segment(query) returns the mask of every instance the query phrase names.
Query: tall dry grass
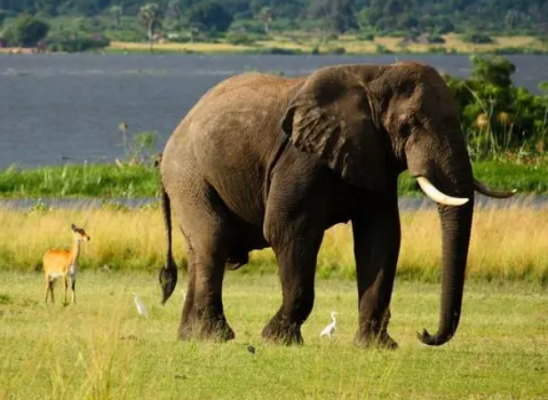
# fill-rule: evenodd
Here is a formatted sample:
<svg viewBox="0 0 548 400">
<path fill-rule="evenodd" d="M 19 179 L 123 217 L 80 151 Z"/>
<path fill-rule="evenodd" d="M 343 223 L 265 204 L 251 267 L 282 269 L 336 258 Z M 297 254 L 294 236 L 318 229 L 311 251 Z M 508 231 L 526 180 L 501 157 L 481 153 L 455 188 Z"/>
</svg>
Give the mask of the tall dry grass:
<svg viewBox="0 0 548 400">
<path fill-rule="evenodd" d="M 225 42 L 213 43 L 158 43 L 154 46 L 157 51 L 179 52 L 216 53 L 236 53 L 248 51 L 256 51 L 260 49 L 277 48 L 302 51 L 309 54 L 318 44 L 321 52 L 327 51 L 331 48 L 345 48 L 348 53 L 376 53 L 378 45 L 384 46 L 388 51 L 396 53 L 403 51 L 417 53 L 430 53 L 434 48 L 461 53 L 481 53 L 492 52 L 498 49 L 514 48 L 515 49 L 546 50 L 546 46 L 536 38 L 532 36 L 513 36 L 507 37 L 501 36 L 493 37 L 495 43 L 485 44 L 477 44 L 464 42 L 460 36 L 454 33 L 443 36 L 446 42 L 442 44 L 427 44 L 415 43 L 402 47 L 402 39 L 398 37 L 380 36 L 375 37 L 373 41 L 368 41 L 354 35 L 345 35 L 325 43 L 323 36 L 311 35 L 300 35 L 297 31 L 287 35 L 275 35 L 266 40 L 261 40 L 253 45 L 236 45 Z M 113 41 L 108 48 L 115 51 L 149 51 L 149 43 L 133 42 L 121 42 Z"/>
<path fill-rule="evenodd" d="M 102 208 L 89 210 L 58 210 L 25 212 L 0 210 L 0 270 L 31 270 L 40 268 L 41 257 L 49 247 L 69 247 L 71 242 L 70 224 L 84 225 L 92 240 L 84 244 L 80 263 L 83 268 L 101 268 L 106 265 L 115 270 L 156 270 L 164 263 L 165 237 L 160 210 L 151 208 L 128 210 Z M 468 275 L 473 278 L 490 279 L 525 279 L 548 284 L 548 209 L 538 209 L 513 207 L 505 209 L 476 209 L 468 265 Z M 440 272 L 441 234 L 437 212 L 432 210 L 402 213 L 402 243 L 398 272 L 400 276 L 427 281 L 437 280 Z M 350 225 L 339 225 L 327 231 L 318 259 L 318 273 L 320 277 L 341 276 L 350 278 L 355 276 L 352 235 Z M 271 249 L 252 253 L 249 267 L 243 269 L 244 274 L 258 269 L 274 271 L 276 262 Z M 174 238 L 175 257 L 180 265 L 186 259 L 182 235 L 175 233 Z"/>
</svg>

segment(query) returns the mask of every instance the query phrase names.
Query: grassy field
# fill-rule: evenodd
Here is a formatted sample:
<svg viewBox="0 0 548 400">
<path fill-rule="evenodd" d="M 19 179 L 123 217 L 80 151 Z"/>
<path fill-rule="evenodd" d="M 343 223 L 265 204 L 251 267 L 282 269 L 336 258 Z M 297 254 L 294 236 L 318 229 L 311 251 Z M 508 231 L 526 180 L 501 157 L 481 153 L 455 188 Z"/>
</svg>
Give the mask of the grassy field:
<svg viewBox="0 0 548 400">
<path fill-rule="evenodd" d="M 11 198 L 22 198 L 55 197 L 59 198 L 74 197 L 120 197 L 127 198 L 156 196 L 158 187 L 157 170 L 151 167 L 139 166 L 128 166 L 122 169 L 115 165 L 96 165 L 67 165 L 59 167 L 43 167 L 35 169 L 28 169 L 10 168 L 0 172 L 0 197 Z"/>
<path fill-rule="evenodd" d="M 514 49 L 514 52 L 525 49 L 533 51 L 548 51 L 547 46 L 532 36 L 506 36 L 494 37 L 494 43 L 488 44 L 476 44 L 464 42 L 457 34 L 444 35 L 445 43 L 441 44 L 426 44 L 414 43 L 407 45 L 402 44 L 402 38 L 392 37 L 376 37 L 372 40 L 363 40 L 358 37 L 350 35 L 344 35 L 336 39 L 325 42 L 319 37 L 312 37 L 297 32 L 281 35 L 274 35 L 268 40 L 262 40 L 246 45 L 234 45 L 221 40 L 217 43 L 200 42 L 194 43 L 178 43 L 166 42 L 154 44 L 155 50 L 161 52 L 185 52 L 211 54 L 244 53 L 262 52 L 273 49 L 283 49 L 300 53 L 310 54 L 316 48 L 320 53 L 329 53 L 342 48 L 349 54 L 360 54 L 384 52 L 401 53 L 423 53 L 439 51 L 461 53 L 475 53 L 492 52 L 503 49 Z M 113 41 L 106 51 L 115 52 L 125 51 L 130 52 L 149 52 L 149 43 L 139 42 L 123 42 Z"/>
<path fill-rule="evenodd" d="M 281 303 L 279 285 L 276 276 L 245 276 L 228 273 L 224 293 L 225 313 L 236 333 L 236 341 L 224 344 L 205 342 L 177 342 L 176 335 L 183 295 L 180 286 L 165 307 L 159 305 L 160 295 L 156 276 L 143 273 L 122 274 L 85 272 L 80 275 L 77 288 L 79 302 L 76 306 L 43 305 L 43 283 L 41 274 L 1 272 L 0 280 L 0 399 L 209 399 L 434 399 L 438 400 L 453 399 L 544 399 L 548 397 L 546 382 L 548 365 L 548 293 L 528 284 L 469 284 L 466 289 L 462 322 L 456 338 L 441 348 L 429 348 L 419 343 L 414 334 L 426 326 L 433 331 L 437 325 L 439 284 L 400 283 L 396 287 L 392 305 L 391 335 L 401 344 L 398 351 L 358 350 L 351 344 L 357 325 L 355 283 L 339 280 L 319 281 L 314 311 L 303 327 L 305 345 L 301 347 L 280 347 L 261 342 L 260 331 Z M 332 340 L 318 338 L 319 331 L 328 323 L 331 309 L 339 312 L 336 335 Z M 148 307 L 150 319 L 139 317 L 133 304 L 132 291 L 136 291 Z M 247 351 L 248 344 L 257 348 L 254 355 Z"/>
<path fill-rule="evenodd" d="M 137 166 L 128 166 L 121 168 L 115 165 L 92 165 L 68 165 L 56 167 L 43 167 L 35 169 L 24 169 L 13 167 L 6 170 L 0 170 L 0 198 L 36 198 L 54 197 L 58 198 L 75 197 L 117 197 L 128 198 L 156 196 L 158 188 L 158 173 L 153 167 Z M 548 159 L 539 158 L 535 161 L 530 163 L 522 163 L 498 161 L 482 161 L 474 163 L 474 171 L 477 178 L 494 187 L 503 188 L 517 188 L 520 194 L 548 194 Z M 419 193 L 415 180 L 403 174 L 400 179 L 400 195 L 413 195 Z"/>
<path fill-rule="evenodd" d="M 164 264 L 165 236 L 161 214 L 158 208 L 150 207 L 128 210 L 106 207 L 86 210 L 50 210 L 16 211 L 0 210 L 0 271 L 32 271 L 40 267 L 41 259 L 45 251 L 51 247 L 61 248 L 70 246 L 71 236 L 69 226 L 73 222 L 80 226 L 84 225 L 92 240 L 84 244 L 80 262 L 82 268 L 89 270 L 101 270 L 105 264 L 115 271 L 155 271 Z M 548 285 L 548 209 L 534 209 L 513 207 L 508 209 L 478 209 L 475 215 L 468 268 L 469 278 L 480 281 L 525 280 L 543 286 Z M 403 237 L 398 272 L 400 279 L 425 282 L 438 282 L 440 271 L 441 236 L 437 212 L 433 210 L 423 210 L 416 212 L 402 212 L 402 231 Z M 326 233 L 318 261 L 318 278 L 341 278 L 354 279 L 355 275 L 351 229 L 349 225 L 339 224 Z M 251 252 L 251 264 L 234 273 L 240 275 L 275 272 L 275 259 L 271 250 Z M 174 236 L 175 257 L 179 265 L 184 264 L 185 255 L 182 235 L 177 231 Z"/>
</svg>

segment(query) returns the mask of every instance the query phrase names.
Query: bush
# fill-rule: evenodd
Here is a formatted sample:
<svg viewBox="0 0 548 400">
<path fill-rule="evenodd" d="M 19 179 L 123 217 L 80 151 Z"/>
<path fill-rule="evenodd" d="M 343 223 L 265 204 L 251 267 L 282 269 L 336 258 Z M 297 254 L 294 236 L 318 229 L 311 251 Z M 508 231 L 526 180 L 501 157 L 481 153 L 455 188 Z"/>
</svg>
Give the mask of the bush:
<svg viewBox="0 0 548 400">
<path fill-rule="evenodd" d="M 191 25 L 195 26 L 202 30 L 209 31 L 226 32 L 230 26 L 233 20 L 233 16 L 226 9 L 221 3 L 215 2 L 199 2 L 191 7 L 189 13 L 188 18 Z"/>
<path fill-rule="evenodd" d="M 373 33 L 365 33 L 359 37 L 360 40 L 367 41 L 373 41 L 375 38 L 375 34 Z"/>
<path fill-rule="evenodd" d="M 536 95 L 523 88 L 516 87 L 512 84 L 511 76 L 515 71 L 515 66 L 507 60 L 501 57 L 495 56 L 475 57 L 471 58 L 473 66 L 472 76 L 468 79 L 459 79 L 446 76 L 445 78 L 451 91 L 459 103 L 464 130 L 468 135 L 473 154 L 477 156 L 486 156 L 485 152 L 494 153 L 501 150 L 529 147 L 531 151 L 544 147 L 548 138 L 548 93 L 544 95 Z"/>
<path fill-rule="evenodd" d="M 48 42 L 48 48 L 52 51 L 56 51 L 72 53 L 88 51 L 93 50 L 103 49 L 110 45 L 110 40 L 104 37 L 99 37 L 95 38 L 89 37 L 75 37 L 71 38 L 64 38 Z"/>
<path fill-rule="evenodd" d="M 6 31 L 4 34 L 4 38 L 8 43 L 8 45 L 26 47 L 33 47 L 47 36 L 50 28 L 49 24 L 41 20 L 29 15 L 20 15 Z"/>
<path fill-rule="evenodd" d="M 3 23 L 7 17 L 7 12 L 3 11 L 4 10 L 0 10 L 0 28 L 3 24 Z"/>
<path fill-rule="evenodd" d="M 386 46 L 379 44 L 376 47 L 376 53 L 379 54 L 391 54 L 392 52 L 386 48 Z"/>
<path fill-rule="evenodd" d="M 108 38 L 113 41 L 130 42 L 143 42 L 148 41 L 147 35 L 143 31 L 133 30 L 108 30 L 104 31 L 104 35 Z"/>
<path fill-rule="evenodd" d="M 327 50 L 327 54 L 340 55 L 342 55 L 346 53 L 346 49 L 343 47 L 337 47 L 335 48 L 331 48 Z"/>
<path fill-rule="evenodd" d="M 243 31 L 249 33 L 264 34 L 264 27 L 263 23 L 257 20 L 235 20 L 231 25 L 230 29 L 236 31 Z"/>
<path fill-rule="evenodd" d="M 462 36 L 462 40 L 468 43 L 481 44 L 489 44 L 494 43 L 494 40 L 488 35 L 484 33 L 476 32 L 472 32 L 474 33 L 469 33 Z"/>
<path fill-rule="evenodd" d="M 246 45 L 250 46 L 256 44 L 256 41 L 260 40 L 265 38 L 264 35 L 260 35 L 256 34 L 241 32 L 235 32 L 233 31 L 226 34 L 226 41 L 231 44 L 236 45 Z"/>
<path fill-rule="evenodd" d="M 273 48 L 268 48 L 260 49 L 259 54 L 282 55 L 298 55 L 303 53 L 299 50 L 289 49 L 284 48 L 272 47 Z"/>
<path fill-rule="evenodd" d="M 513 47 L 502 47 L 500 48 L 493 49 L 492 53 L 498 55 L 510 55 L 521 54 L 536 55 L 540 55 L 547 54 L 548 50 L 537 49 L 533 48 Z"/>
<path fill-rule="evenodd" d="M 428 39 L 429 43 L 434 44 L 441 44 L 445 43 L 445 39 L 439 34 L 438 33 L 434 33 L 430 35 L 429 35 Z"/>
</svg>

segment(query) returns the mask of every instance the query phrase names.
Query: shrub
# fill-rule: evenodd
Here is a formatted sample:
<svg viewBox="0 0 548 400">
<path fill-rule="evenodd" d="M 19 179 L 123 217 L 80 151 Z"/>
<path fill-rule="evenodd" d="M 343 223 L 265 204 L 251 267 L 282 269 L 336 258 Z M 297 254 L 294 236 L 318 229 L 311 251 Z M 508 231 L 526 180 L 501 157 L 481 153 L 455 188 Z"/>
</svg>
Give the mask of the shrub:
<svg viewBox="0 0 548 400">
<path fill-rule="evenodd" d="M 257 40 L 265 39 L 263 35 L 254 34 L 250 33 L 232 31 L 232 32 L 227 33 L 226 37 L 226 41 L 231 44 L 236 45 L 246 45 L 250 46 L 255 44 Z"/>
<path fill-rule="evenodd" d="M 296 55 L 301 54 L 303 53 L 299 50 L 289 49 L 283 48 L 274 47 L 270 48 L 265 48 L 260 50 L 259 53 L 260 54 L 282 55 Z"/>
<path fill-rule="evenodd" d="M 75 37 L 71 38 L 64 38 L 56 40 L 53 40 L 48 43 L 48 48 L 53 51 L 58 51 L 71 53 L 102 49 L 110 45 L 110 40 L 104 37 L 98 37 L 94 38 L 90 37 Z"/>
<path fill-rule="evenodd" d="M 548 93 L 544 95 L 536 95 L 523 88 L 515 87 L 511 81 L 511 76 L 515 71 L 515 66 L 506 59 L 496 56 L 489 56 L 479 57 L 473 56 L 471 60 L 473 65 L 472 76 L 468 79 L 459 79 L 445 76 L 447 83 L 460 106 L 463 127 L 468 136 L 473 155 L 485 157 L 485 153 L 494 154 L 502 150 L 529 148 L 530 152 L 544 147 L 548 138 Z"/>
<path fill-rule="evenodd" d="M 8 43 L 10 45 L 25 47 L 33 47 L 47 36 L 50 28 L 49 24 L 33 16 L 27 15 L 20 15 L 6 31 L 4 34 L 4 38 Z"/>
<path fill-rule="evenodd" d="M 370 32 L 371 33 L 365 33 L 362 35 L 361 35 L 359 39 L 365 41 L 373 41 L 375 38 L 375 34 Z"/>
<path fill-rule="evenodd" d="M 327 53 L 329 54 L 338 55 L 342 55 L 346 53 L 346 49 L 343 47 L 334 47 L 336 48 L 332 48 L 328 49 Z"/>
<path fill-rule="evenodd" d="M 226 32 L 232 23 L 233 17 L 220 2 L 199 2 L 192 6 L 189 11 L 188 18 L 191 25 L 198 27 L 202 30 L 211 31 Z"/>
<path fill-rule="evenodd" d="M 0 10 L 0 28 L 3 24 L 3 23 L 7 17 L 7 12 L 3 11 L 4 10 Z"/>
<path fill-rule="evenodd" d="M 534 48 L 514 47 L 501 47 L 493 49 L 491 53 L 498 55 L 510 55 L 521 54 L 540 55 L 547 54 L 548 50 L 538 49 Z"/>
<path fill-rule="evenodd" d="M 476 32 L 472 32 L 474 33 L 469 33 L 462 36 L 462 40 L 468 43 L 481 44 L 489 44 L 494 43 L 494 40 L 488 35 L 484 33 Z"/>
<path fill-rule="evenodd" d="M 436 44 L 441 44 L 445 43 L 445 39 L 439 34 L 438 33 L 434 33 L 430 35 L 429 35 L 428 39 L 429 43 Z"/>
<path fill-rule="evenodd" d="M 392 52 L 386 48 L 386 46 L 379 44 L 376 47 L 376 53 L 379 54 L 391 54 Z"/>
<path fill-rule="evenodd" d="M 104 35 L 113 41 L 130 42 L 144 42 L 148 40 L 147 35 L 143 31 L 133 30 L 107 30 L 109 31 L 104 31 Z"/>
</svg>

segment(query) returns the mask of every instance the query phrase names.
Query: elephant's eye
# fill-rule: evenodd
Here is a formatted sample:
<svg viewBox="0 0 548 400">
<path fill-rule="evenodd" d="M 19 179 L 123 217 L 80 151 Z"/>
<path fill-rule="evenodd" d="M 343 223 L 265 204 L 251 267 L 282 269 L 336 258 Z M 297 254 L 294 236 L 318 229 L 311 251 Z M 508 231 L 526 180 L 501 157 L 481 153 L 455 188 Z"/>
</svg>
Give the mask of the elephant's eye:
<svg viewBox="0 0 548 400">
<path fill-rule="evenodd" d="M 410 136 L 412 132 L 413 127 L 412 126 L 408 121 L 407 123 L 403 124 L 401 128 L 401 134 L 403 138 L 406 138 Z"/>
</svg>

